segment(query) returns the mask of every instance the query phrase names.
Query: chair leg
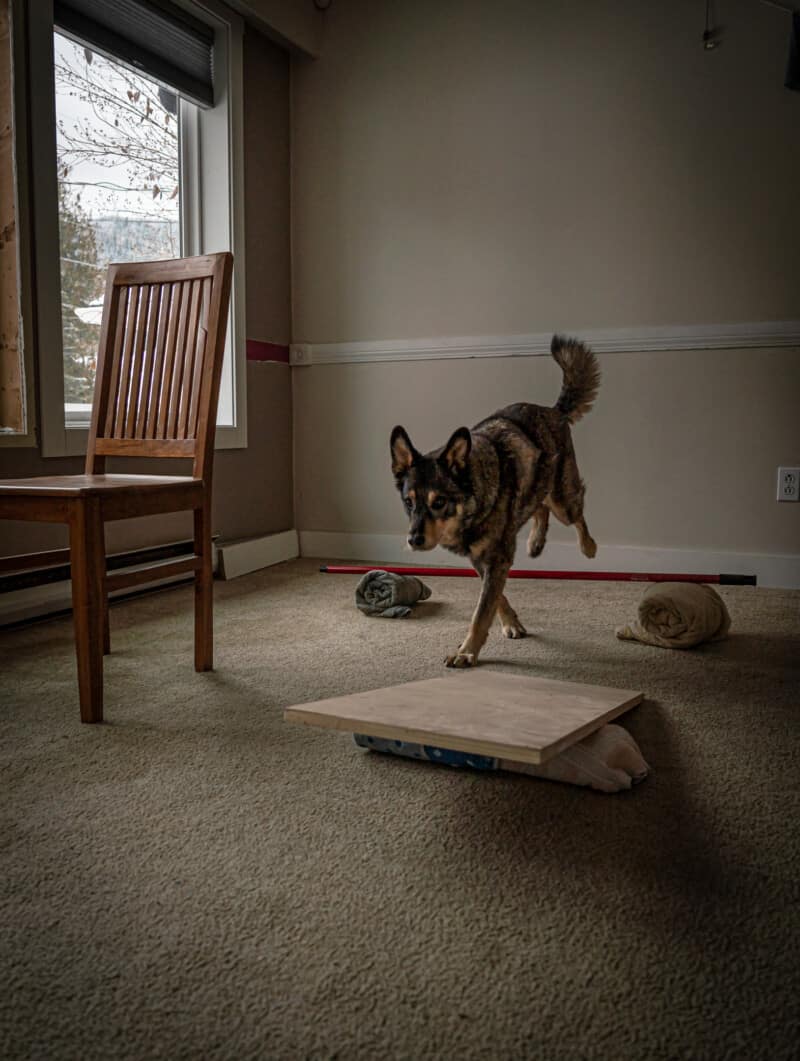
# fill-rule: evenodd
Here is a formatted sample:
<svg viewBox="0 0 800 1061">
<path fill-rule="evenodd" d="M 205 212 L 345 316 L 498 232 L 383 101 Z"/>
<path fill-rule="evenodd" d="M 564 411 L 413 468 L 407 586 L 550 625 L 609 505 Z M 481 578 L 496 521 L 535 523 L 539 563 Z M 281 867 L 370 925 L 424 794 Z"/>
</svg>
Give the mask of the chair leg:
<svg viewBox="0 0 800 1061">
<path fill-rule="evenodd" d="M 195 670 L 199 672 L 213 670 L 213 582 L 211 517 L 210 504 L 206 504 L 202 508 L 194 510 L 194 551 L 201 559 L 201 566 L 195 573 Z"/>
<path fill-rule="evenodd" d="M 110 636 L 109 613 L 109 603 L 107 593 L 104 588 L 103 593 L 103 654 L 107 655 L 111 653 Z"/>
<path fill-rule="evenodd" d="M 99 501 L 91 496 L 75 502 L 72 508 L 70 523 L 70 552 L 74 625 L 75 631 L 81 722 L 94 723 L 103 721 L 103 611 L 105 556 L 103 549 L 102 515 Z"/>
<path fill-rule="evenodd" d="M 111 651 L 109 616 L 109 602 L 108 593 L 106 585 L 106 552 L 104 530 L 104 524 L 101 520 L 100 526 L 101 536 L 101 547 L 103 560 L 102 569 L 103 574 L 102 585 L 103 641 L 103 654 L 108 655 Z"/>
</svg>

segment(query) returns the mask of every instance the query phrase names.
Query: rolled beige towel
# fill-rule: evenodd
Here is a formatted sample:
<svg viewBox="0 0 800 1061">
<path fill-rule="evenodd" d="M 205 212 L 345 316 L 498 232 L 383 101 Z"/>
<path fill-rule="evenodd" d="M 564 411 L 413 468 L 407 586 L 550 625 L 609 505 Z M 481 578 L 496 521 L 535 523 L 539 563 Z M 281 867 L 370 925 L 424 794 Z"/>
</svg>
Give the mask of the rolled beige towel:
<svg viewBox="0 0 800 1061">
<path fill-rule="evenodd" d="M 692 647 L 704 641 L 720 640 L 726 637 L 730 626 L 730 617 L 724 602 L 710 585 L 698 583 L 655 583 L 647 588 L 638 607 L 638 622 L 617 628 L 616 637 L 625 640 L 633 640 L 659 647 L 683 649 Z"/>
</svg>

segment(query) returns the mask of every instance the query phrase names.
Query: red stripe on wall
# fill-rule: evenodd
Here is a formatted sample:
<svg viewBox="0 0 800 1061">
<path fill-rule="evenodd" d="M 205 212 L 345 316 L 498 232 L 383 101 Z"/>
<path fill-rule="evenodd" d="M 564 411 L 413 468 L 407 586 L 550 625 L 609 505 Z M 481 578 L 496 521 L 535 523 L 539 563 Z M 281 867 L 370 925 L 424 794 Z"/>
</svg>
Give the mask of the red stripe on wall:
<svg viewBox="0 0 800 1061">
<path fill-rule="evenodd" d="M 246 357 L 248 361 L 264 361 L 289 364 L 289 346 L 250 339 L 246 339 Z"/>
</svg>

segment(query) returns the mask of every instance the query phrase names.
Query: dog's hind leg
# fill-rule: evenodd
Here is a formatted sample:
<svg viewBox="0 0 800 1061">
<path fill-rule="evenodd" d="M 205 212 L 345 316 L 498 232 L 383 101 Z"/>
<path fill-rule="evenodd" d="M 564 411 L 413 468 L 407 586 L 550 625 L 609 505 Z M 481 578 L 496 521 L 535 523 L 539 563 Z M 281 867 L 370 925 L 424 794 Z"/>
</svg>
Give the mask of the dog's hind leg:
<svg viewBox="0 0 800 1061">
<path fill-rule="evenodd" d="M 581 551 L 588 558 L 594 558 L 597 551 L 597 546 L 589 531 L 582 513 L 572 516 L 567 508 L 560 506 L 548 499 L 548 506 L 559 521 L 565 525 L 573 525 L 576 530 Z"/>
<path fill-rule="evenodd" d="M 597 551 L 597 546 L 588 529 L 583 513 L 583 506 L 585 489 L 573 457 L 565 461 L 560 478 L 553 491 L 545 500 L 545 504 L 560 522 L 565 525 L 573 525 L 577 532 L 580 549 L 587 558 L 593 558 Z"/>
<path fill-rule="evenodd" d="M 534 511 L 532 516 L 533 524 L 528 538 L 527 547 L 528 555 L 533 558 L 538 557 L 542 552 L 545 546 L 549 522 L 550 510 L 544 505 L 539 505 Z"/>
<path fill-rule="evenodd" d="M 545 500 L 546 505 L 561 523 L 575 526 L 581 551 L 588 558 L 593 558 L 597 551 L 597 546 L 590 534 L 583 515 L 585 488 L 573 453 L 569 452 L 560 463 L 556 471 L 551 491 Z"/>
<path fill-rule="evenodd" d="M 548 499 L 546 503 L 552 512 L 563 525 L 573 525 L 576 530 L 581 551 L 588 558 L 594 558 L 597 551 L 597 546 L 589 531 L 582 513 L 578 514 L 571 514 L 568 509 Z"/>
<path fill-rule="evenodd" d="M 578 535 L 580 549 L 587 558 L 594 558 L 597 552 L 597 547 L 596 543 L 590 534 L 584 518 L 581 515 L 580 519 L 576 520 L 574 525 Z"/>
</svg>

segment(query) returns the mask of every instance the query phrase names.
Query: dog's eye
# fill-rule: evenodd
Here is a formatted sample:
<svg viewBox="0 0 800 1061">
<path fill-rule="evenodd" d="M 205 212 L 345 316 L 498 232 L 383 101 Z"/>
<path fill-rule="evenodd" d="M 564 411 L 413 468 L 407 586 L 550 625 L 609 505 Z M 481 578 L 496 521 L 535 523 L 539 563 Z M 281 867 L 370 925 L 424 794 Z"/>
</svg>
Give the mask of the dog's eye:
<svg viewBox="0 0 800 1061">
<path fill-rule="evenodd" d="M 439 511 L 443 509 L 446 504 L 446 500 L 442 497 L 436 497 L 431 503 L 431 509 L 435 511 Z"/>
<path fill-rule="evenodd" d="M 410 511 L 413 506 L 413 504 L 410 498 L 406 497 L 403 501 L 405 508 Z"/>
</svg>

